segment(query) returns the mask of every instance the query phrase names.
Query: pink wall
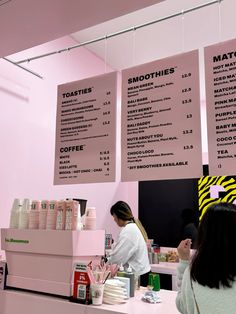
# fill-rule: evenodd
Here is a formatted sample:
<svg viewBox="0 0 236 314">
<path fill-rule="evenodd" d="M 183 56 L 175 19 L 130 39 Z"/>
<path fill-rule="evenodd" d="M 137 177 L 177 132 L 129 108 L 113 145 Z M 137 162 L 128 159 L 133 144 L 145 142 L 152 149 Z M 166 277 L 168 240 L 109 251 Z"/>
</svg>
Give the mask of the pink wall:
<svg viewBox="0 0 236 314">
<path fill-rule="evenodd" d="M 111 232 L 116 236 L 119 230 L 109 213 L 110 206 L 118 200 L 122 199 L 130 203 L 137 217 L 137 183 L 120 183 L 120 151 L 119 120 L 118 122 L 117 151 L 117 180 L 113 183 L 83 184 L 58 186 L 53 185 L 55 134 L 57 84 L 80 79 L 104 73 L 105 67 L 103 61 L 96 57 L 86 49 L 82 48 L 69 52 L 40 60 L 24 65 L 43 75 L 45 79 L 41 80 L 1 59 L 0 64 L 0 104 L 1 108 L 0 123 L 1 128 L 0 137 L 1 152 L 0 159 L 1 186 L 0 193 L 0 227 L 8 227 L 11 207 L 14 198 L 47 199 L 60 199 L 68 197 L 75 197 L 88 199 L 88 206 L 96 206 L 98 219 L 97 226 Z M 27 53 L 11 56 L 11 59 L 16 60 L 33 55 L 75 44 L 71 38 L 65 37 L 61 39 L 33 49 Z M 120 112 L 120 96 L 118 101 L 118 121 Z"/>
</svg>

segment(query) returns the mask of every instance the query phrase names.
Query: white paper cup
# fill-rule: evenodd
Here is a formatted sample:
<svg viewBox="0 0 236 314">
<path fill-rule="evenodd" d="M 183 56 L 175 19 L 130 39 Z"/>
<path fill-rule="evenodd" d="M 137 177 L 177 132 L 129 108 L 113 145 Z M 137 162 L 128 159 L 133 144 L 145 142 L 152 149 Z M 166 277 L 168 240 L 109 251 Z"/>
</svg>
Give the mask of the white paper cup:
<svg viewBox="0 0 236 314">
<path fill-rule="evenodd" d="M 92 304 L 95 305 L 101 305 L 103 300 L 104 284 L 96 283 L 92 283 L 90 286 L 91 290 L 92 300 Z"/>
</svg>

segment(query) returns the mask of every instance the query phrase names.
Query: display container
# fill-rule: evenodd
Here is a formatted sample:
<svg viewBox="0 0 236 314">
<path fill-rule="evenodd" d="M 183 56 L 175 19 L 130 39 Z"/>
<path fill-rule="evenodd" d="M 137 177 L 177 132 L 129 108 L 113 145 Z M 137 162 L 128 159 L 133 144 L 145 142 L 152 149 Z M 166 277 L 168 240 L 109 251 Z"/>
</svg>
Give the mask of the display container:
<svg viewBox="0 0 236 314">
<path fill-rule="evenodd" d="M 71 296 L 73 289 L 73 271 L 74 263 L 81 261 L 89 261 L 97 259 L 104 255 L 105 243 L 105 230 L 84 230 L 80 231 L 64 230 L 35 230 L 1 229 L 1 248 L 5 250 L 8 269 L 7 286 L 48 293 L 64 296 Z"/>
</svg>

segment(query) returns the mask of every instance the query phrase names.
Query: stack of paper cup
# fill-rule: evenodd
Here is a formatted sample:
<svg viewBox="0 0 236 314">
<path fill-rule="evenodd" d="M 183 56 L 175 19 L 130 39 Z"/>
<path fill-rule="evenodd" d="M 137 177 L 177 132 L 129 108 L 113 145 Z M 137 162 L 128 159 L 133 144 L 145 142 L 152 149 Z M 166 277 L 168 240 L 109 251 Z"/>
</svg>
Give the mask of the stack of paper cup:
<svg viewBox="0 0 236 314">
<path fill-rule="evenodd" d="M 96 208 L 94 207 L 90 207 L 86 209 L 85 225 L 85 229 L 90 230 L 96 230 Z"/>
<path fill-rule="evenodd" d="M 29 229 L 38 229 L 39 227 L 39 211 L 41 204 L 42 203 L 38 200 L 33 200 L 31 205 L 31 209 L 29 213 Z"/>
<path fill-rule="evenodd" d="M 58 201 L 57 212 L 56 225 L 56 229 L 59 230 L 64 230 L 65 228 L 66 212 L 66 206 L 65 201 L 61 200 L 62 201 Z"/>
<path fill-rule="evenodd" d="M 46 229 L 47 217 L 48 210 L 49 206 L 49 201 L 47 200 L 42 200 L 41 203 L 41 207 L 39 213 L 39 229 Z"/>
<path fill-rule="evenodd" d="M 29 225 L 29 214 L 31 206 L 31 203 L 29 199 L 24 199 L 23 201 L 22 208 L 19 214 L 19 229 L 28 229 Z"/>
<path fill-rule="evenodd" d="M 50 230 L 54 230 L 56 229 L 56 225 L 57 209 L 57 201 L 55 200 L 51 200 L 53 201 L 49 201 L 49 206 L 47 214 L 46 229 Z"/>
<path fill-rule="evenodd" d="M 66 213 L 65 220 L 65 230 L 72 230 L 73 216 L 74 205 L 74 201 L 71 199 L 65 202 Z"/>
<path fill-rule="evenodd" d="M 21 208 L 21 200 L 17 198 L 15 198 L 13 203 L 11 211 L 10 222 L 10 228 L 18 228 L 19 222 L 19 215 Z"/>
</svg>

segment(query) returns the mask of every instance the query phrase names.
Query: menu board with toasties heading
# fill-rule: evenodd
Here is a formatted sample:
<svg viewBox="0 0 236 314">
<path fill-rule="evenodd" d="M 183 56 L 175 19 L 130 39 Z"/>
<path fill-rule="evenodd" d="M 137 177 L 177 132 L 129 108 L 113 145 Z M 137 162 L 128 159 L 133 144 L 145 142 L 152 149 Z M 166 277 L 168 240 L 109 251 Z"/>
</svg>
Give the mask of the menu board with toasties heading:
<svg viewBox="0 0 236 314">
<path fill-rule="evenodd" d="M 115 181 L 116 131 L 116 107 L 117 75 L 115 71 L 107 74 L 65 84 L 58 86 L 58 100 L 57 109 L 56 132 L 55 164 L 54 179 L 54 184 L 72 184 L 83 183 L 106 182 Z"/>
<path fill-rule="evenodd" d="M 121 143 L 122 155 L 122 181 L 133 181 L 167 179 L 189 178 L 202 177 L 202 169 L 201 133 L 200 112 L 199 79 L 199 62 L 198 51 L 192 51 L 190 52 L 181 54 L 135 67 L 128 69 L 122 71 L 122 134 Z"/>
<path fill-rule="evenodd" d="M 236 170 L 235 166 L 236 162 L 236 39 L 214 45 L 205 48 L 205 62 L 206 84 L 206 103 L 207 113 L 208 135 L 209 167 L 209 173 L 211 176 L 230 175 L 236 175 Z"/>
</svg>

